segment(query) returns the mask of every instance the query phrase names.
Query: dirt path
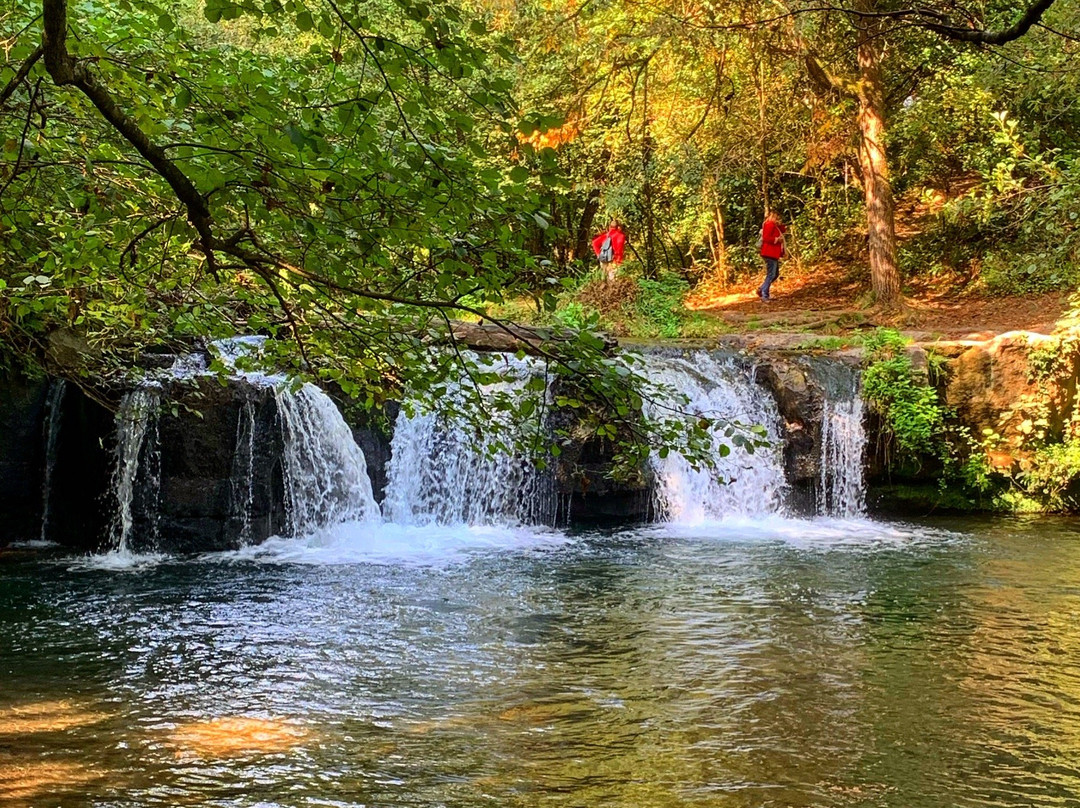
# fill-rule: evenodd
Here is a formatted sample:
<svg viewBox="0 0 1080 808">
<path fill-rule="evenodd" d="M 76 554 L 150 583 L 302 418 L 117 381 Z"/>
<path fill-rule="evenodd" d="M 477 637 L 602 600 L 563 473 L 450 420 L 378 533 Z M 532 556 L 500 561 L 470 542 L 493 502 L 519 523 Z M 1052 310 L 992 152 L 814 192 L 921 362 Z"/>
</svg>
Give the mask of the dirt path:
<svg viewBox="0 0 1080 808">
<path fill-rule="evenodd" d="M 1012 330 L 1029 330 L 1049 333 L 1069 309 L 1069 293 L 1061 292 L 1022 296 L 990 297 L 957 287 L 956 278 L 943 278 L 908 290 L 906 311 L 898 317 L 885 317 L 864 306 L 869 297 L 869 280 L 864 273 L 847 270 L 836 265 L 823 265 L 808 269 L 792 271 L 783 266 L 780 279 L 772 288 L 772 300 L 766 303 L 755 296 L 761 276 L 722 289 L 692 295 L 686 301 L 687 308 L 720 319 L 734 327 L 747 326 L 820 330 L 832 333 L 871 326 L 887 325 L 949 338 L 981 338 Z"/>
</svg>

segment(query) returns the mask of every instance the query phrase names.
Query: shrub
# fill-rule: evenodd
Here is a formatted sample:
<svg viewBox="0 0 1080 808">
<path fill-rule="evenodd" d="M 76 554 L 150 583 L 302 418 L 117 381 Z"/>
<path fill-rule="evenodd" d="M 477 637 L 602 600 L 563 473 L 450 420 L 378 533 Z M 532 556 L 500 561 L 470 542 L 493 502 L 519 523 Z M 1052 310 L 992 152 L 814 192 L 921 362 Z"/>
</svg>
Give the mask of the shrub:
<svg viewBox="0 0 1080 808">
<path fill-rule="evenodd" d="M 939 401 L 937 391 L 926 382 L 916 376 L 911 360 L 905 350 L 908 341 L 897 332 L 889 329 L 880 329 L 866 338 L 865 347 L 869 363 L 862 376 L 863 395 L 872 409 L 881 416 L 888 438 L 904 461 L 926 456 L 942 457 L 944 448 L 943 440 L 946 410 Z"/>
<path fill-rule="evenodd" d="M 683 278 L 673 274 L 665 274 L 658 281 L 640 277 L 637 283 L 640 291 L 636 306 L 637 313 L 647 324 L 652 336 L 664 338 L 674 338 L 680 336 L 683 316 L 683 300 L 690 286 Z"/>
</svg>

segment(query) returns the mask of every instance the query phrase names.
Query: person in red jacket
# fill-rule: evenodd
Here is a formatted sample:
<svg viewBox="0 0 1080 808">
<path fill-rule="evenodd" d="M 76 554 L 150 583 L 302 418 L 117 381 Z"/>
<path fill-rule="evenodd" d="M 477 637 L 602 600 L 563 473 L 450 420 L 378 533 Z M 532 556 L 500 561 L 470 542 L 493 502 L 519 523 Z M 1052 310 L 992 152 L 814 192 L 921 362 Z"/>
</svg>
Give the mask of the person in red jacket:
<svg viewBox="0 0 1080 808">
<path fill-rule="evenodd" d="M 779 262 L 785 253 L 785 244 L 784 235 L 787 229 L 778 213 L 770 211 L 767 215 L 762 227 L 760 246 L 760 254 L 764 259 L 766 267 L 766 274 L 764 282 L 757 288 L 757 295 L 764 301 L 770 300 L 770 286 L 779 277 Z"/>
<path fill-rule="evenodd" d="M 626 239 L 625 234 L 617 220 L 612 219 L 607 230 L 596 236 L 592 242 L 593 249 L 599 260 L 608 282 L 613 281 L 618 267 L 623 261 Z"/>
</svg>

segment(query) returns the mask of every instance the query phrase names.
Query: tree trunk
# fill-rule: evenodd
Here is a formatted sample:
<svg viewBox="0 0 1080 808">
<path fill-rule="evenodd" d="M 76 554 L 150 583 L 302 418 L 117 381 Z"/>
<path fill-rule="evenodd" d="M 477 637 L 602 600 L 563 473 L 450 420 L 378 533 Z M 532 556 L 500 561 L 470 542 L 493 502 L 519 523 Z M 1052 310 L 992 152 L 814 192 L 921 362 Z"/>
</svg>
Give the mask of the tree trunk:
<svg viewBox="0 0 1080 808">
<path fill-rule="evenodd" d="M 573 258 L 580 260 L 591 260 L 591 245 L 592 237 L 591 233 L 597 213 L 599 212 L 601 196 L 599 189 L 592 189 L 589 194 L 582 210 L 577 229 Z"/>
<path fill-rule="evenodd" d="M 860 134 L 859 159 L 863 177 L 869 244 L 869 259 L 873 292 L 878 303 L 887 309 L 902 306 L 901 286 L 897 265 L 893 194 L 889 178 L 885 140 L 884 96 L 881 72 L 881 39 L 878 22 L 865 17 L 860 23 L 858 49 L 859 76 L 858 89 L 858 123 Z M 870 8 L 873 3 L 863 3 Z"/>
<path fill-rule="evenodd" d="M 754 73 L 755 86 L 758 98 L 759 126 L 759 155 L 760 189 L 763 206 L 763 216 L 768 214 L 771 210 L 769 191 L 768 158 L 768 146 L 767 142 L 768 128 L 765 87 L 765 72 L 764 57 L 759 54 Z"/>
</svg>

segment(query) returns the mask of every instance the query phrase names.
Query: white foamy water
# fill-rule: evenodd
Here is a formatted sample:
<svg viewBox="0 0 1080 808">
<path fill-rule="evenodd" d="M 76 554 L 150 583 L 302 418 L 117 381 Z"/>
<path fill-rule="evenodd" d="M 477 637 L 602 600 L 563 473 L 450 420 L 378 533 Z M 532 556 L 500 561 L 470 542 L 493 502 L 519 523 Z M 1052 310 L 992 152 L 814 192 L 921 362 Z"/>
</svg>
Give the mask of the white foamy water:
<svg viewBox="0 0 1080 808">
<path fill-rule="evenodd" d="M 785 483 L 776 405 L 769 393 L 754 382 L 750 373 L 733 362 L 699 350 L 688 357 L 649 356 L 645 358 L 644 369 L 650 381 L 662 384 L 686 396 L 689 400 L 682 408 L 685 419 L 704 417 L 764 427 L 770 445 L 751 452 L 734 445 L 720 425 L 712 431 L 714 468 L 695 468 L 680 454 L 672 451 L 665 459 L 654 453 L 650 461 L 656 478 L 657 507 L 663 521 L 694 525 L 710 520 L 741 517 L 760 517 L 781 512 Z M 652 402 L 649 406 L 653 417 L 671 417 L 667 404 Z M 731 452 L 724 456 L 724 445 Z"/>
<path fill-rule="evenodd" d="M 690 542 L 713 542 L 739 544 L 778 543 L 797 549 L 818 550 L 861 550 L 902 549 L 968 540 L 963 534 L 911 524 L 882 522 L 865 518 L 841 518 L 821 516 L 811 519 L 786 517 L 776 514 L 762 517 L 732 517 L 720 520 L 704 520 L 694 524 L 664 523 L 629 529 L 628 533 L 651 540 L 672 539 Z"/>
<path fill-rule="evenodd" d="M 248 560 L 268 563 L 329 564 L 380 563 L 435 566 L 462 561 L 478 553 L 517 553 L 554 549 L 573 542 L 564 532 L 540 527 L 512 527 L 427 524 L 423 526 L 368 522 L 348 522 L 325 528 L 307 536 L 292 538 L 274 537 L 260 544 L 235 551 L 204 556 L 208 560 Z"/>
<path fill-rule="evenodd" d="M 172 560 L 169 555 L 157 553 L 134 553 L 127 550 L 115 550 L 107 552 L 80 557 L 66 562 L 67 568 L 79 570 L 90 570 L 120 572 L 134 572 L 146 570 Z"/>
<path fill-rule="evenodd" d="M 315 385 L 305 384 L 295 391 L 283 386 L 275 390 L 284 435 L 284 453 L 286 504 L 292 535 L 308 535 L 327 526 L 349 521 L 376 522 L 380 515 L 367 471 L 365 456 L 333 401 Z"/>
</svg>

